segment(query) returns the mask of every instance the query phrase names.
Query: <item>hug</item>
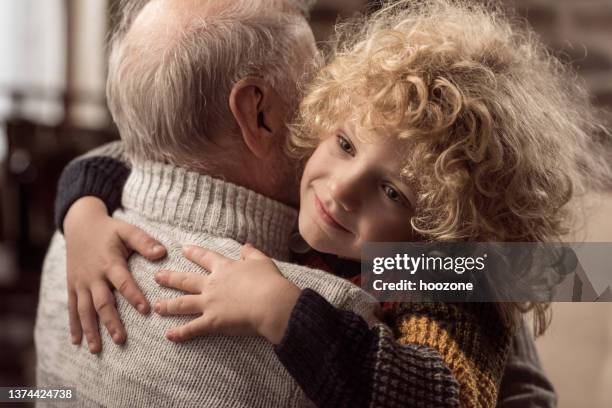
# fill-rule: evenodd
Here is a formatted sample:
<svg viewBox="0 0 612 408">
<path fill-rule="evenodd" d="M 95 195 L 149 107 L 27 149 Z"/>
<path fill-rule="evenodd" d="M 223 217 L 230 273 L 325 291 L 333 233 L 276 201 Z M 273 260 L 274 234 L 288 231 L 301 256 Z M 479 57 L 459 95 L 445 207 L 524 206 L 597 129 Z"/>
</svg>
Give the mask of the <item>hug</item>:
<svg viewBox="0 0 612 408">
<path fill-rule="evenodd" d="M 106 98 L 122 139 L 72 161 L 60 178 L 56 207 L 57 232 L 44 263 L 36 328 L 38 386 L 69 385 L 78 389 L 77 406 L 334 407 L 473 407 L 556 406 L 556 397 L 539 364 L 524 313 L 532 312 L 536 336 L 547 328 L 546 303 L 378 303 L 359 287 L 361 249 L 366 242 L 418 241 L 546 242 L 558 240 L 574 228 L 574 198 L 611 174 L 592 148 L 598 124 L 585 92 L 525 26 L 509 19 L 499 7 L 467 1 L 436 0 L 387 2 L 371 14 L 338 24 L 336 38 L 325 51 L 318 51 L 306 18 L 310 4 L 287 0 L 123 0 L 120 24 L 111 40 Z"/>
</svg>

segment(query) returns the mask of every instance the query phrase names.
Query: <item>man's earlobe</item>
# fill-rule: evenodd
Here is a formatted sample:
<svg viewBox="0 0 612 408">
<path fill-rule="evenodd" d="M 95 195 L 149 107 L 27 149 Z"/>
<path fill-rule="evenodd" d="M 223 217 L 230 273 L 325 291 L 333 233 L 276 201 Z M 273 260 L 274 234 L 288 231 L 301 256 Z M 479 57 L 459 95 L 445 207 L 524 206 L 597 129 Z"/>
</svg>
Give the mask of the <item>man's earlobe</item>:
<svg viewBox="0 0 612 408">
<path fill-rule="evenodd" d="M 284 109 L 280 97 L 276 92 L 267 82 L 260 78 L 248 77 L 237 82 L 232 89 L 229 100 L 230 109 L 239 127 L 242 139 L 249 150 L 256 156 L 261 159 L 267 158 L 284 136 Z"/>
</svg>

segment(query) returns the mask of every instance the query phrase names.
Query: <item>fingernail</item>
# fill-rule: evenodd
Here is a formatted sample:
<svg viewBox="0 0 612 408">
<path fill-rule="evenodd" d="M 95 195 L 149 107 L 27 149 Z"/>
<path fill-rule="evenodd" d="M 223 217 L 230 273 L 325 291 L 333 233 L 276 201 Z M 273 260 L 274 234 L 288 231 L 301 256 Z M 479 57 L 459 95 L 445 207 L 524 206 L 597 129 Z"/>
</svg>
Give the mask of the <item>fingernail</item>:
<svg viewBox="0 0 612 408">
<path fill-rule="evenodd" d="M 74 335 L 72 337 L 72 343 L 75 345 L 77 345 L 79 342 L 78 336 Z"/>
<path fill-rule="evenodd" d="M 137 305 L 137 309 L 141 314 L 145 314 L 146 312 L 146 306 L 142 303 L 141 303 Z"/>
<path fill-rule="evenodd" d="M 153 253 L 157 253 L 162 252 L 164 248 L 163 246 L 159 244 L 155 244 L 151 249 L 151 250 Z"/>
<path fill-rule="evenodd" d="M 112 336 L 114 342 L 116 343 L 120 343 L 122 338 L 120 333 L 116 332 L 115 334 L 114 332 L 113 338 Z"/>
<path fill-rule="evenodd" d="M 161 309 L 161 304 L 158 302 L 156 302 L 155 306 L 154 304 L 154 309 L 156 313 L 160 313 Z"/>
<path fill-rule="evenodd" d="M 173 340 L 174 336 L 174 332 L 170 330 L 166 332 L 166 338 L 169 340 Z"/>
</svg>

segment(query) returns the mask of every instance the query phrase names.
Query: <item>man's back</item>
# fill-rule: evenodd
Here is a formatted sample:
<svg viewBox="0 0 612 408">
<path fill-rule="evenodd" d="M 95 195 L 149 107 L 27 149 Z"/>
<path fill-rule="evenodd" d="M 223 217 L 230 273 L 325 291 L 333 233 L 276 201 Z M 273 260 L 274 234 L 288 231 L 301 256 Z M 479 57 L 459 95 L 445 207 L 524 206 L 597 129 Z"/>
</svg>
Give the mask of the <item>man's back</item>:
<svg viewBox="0 0 612 408">
<path fill-rule="evenodd" d="M 205 336 L 180 345 L 164 339 L 164 331 L 192 319 L 188 317 L 162 317 L 156 314 L 142 316 L 121 297 L 117 295 L 117 307 L 129 335 L 124 346 L 114 345 L 106 330 L 102 330 L 102 354 L 90 355 L 86 348 L 70 345 L 67 316 L 65 243 L 62 236 L 56 235 L 53 240 L 43 269 L 39 307 L 35 333 L 38 358 L 37 381 L 39 386 L 59 385 L 76 387 L 80 406 L 228 406 L 235 407 L 306 406 L 310 403 L 275 356 L 272 345 L 262 338 L 249 337 Z M 128 263 L 135 279 L 149 300 L 178 296 L 178 292 L 158 286 L 153 279 L 153 274 L 161 268 L 183 271 L 204 271 L 181 256 L 181 245 L 193 244 L 212 248 L 227 256 L 238 258 L 240 245 L 234 238 L 245 234 L 248 241 L 259 240 L 274 252 L 274 245 L 285 245 L 294 215 L 274 202 L 242 188 L 167 166 L 154 164 L 135 168 L 125 188 L 124 209 L 114 215 L 138 226 L 155 236 L 168 250 L 168 257 L 162 262 L 152 263 L 139 256 L 133 256 Z M 357 288 L 341 279 L 324 273 L 281 263 L 282 272 L 299 286 L 314 288 L 336 305 L 371 312 L 373 308 Z M 262 231 L 256 238 L 253 231 Z"/>
</svg>

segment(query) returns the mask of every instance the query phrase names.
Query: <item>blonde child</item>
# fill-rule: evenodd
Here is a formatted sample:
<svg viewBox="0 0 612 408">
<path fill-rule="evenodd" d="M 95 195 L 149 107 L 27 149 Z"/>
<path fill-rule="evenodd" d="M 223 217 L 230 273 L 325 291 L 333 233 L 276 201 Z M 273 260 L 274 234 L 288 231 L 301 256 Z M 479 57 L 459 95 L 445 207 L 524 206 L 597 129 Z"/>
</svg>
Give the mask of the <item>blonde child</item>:
<svg viewBox="0 0 612 408">
<path fill-rule="evenodd" d="M 359 274 L 358 261 L 363 243 L 371 241 L 555 241 L 571 230 L 574 211 L 572 198 L 610 175 L 608 166 L 593 152 L 593 137 L 599 129 L 586 95 L 566 68 L 547 52 L 532 32 L 511 23 L 498 11 L 468 2 L 435 1 L 390 3 L 368 18 L 341 26 L 328 62 L 307 87 L 290 142 L 291 153 L 307 160 L 300 186 L 299 232 L 314 251 L 308 263 L 334 272 L 352 270 L 347 276 Z M 426 406 L 494 406 L 513 333 L 526 310 L 533 310 L 538 334 L 546 328 L 545 304 L 395 304 L 389 313 L 393 334 L 383 326 L 368 327 L 357 315 L 333 308 L 313 290 L 301 290 L 281 276 L 272 260 L 251 246 L 244 246 L 241 260 L 232 260 L 202 248 L 186 247 L 185 256 L 212 272 L 208 275 L 162 271 L 154 277 L 160 284 L 190 292 L 187 296 L 156 302 L 155 311 L 161 314 L 202 314 L 189 323 L 166 333 L 169 340 L 180 341 L 210 333 L 263 336 L 275 344 L 278 357 L 310 398 L 320 406 L 385 406 L 422 403 Z M 263 308 L 261 300 L 277 291 L 292 293 L 291 301 Z M 438 382 L 427 376 L 436 371 Z"/>
</svg>

